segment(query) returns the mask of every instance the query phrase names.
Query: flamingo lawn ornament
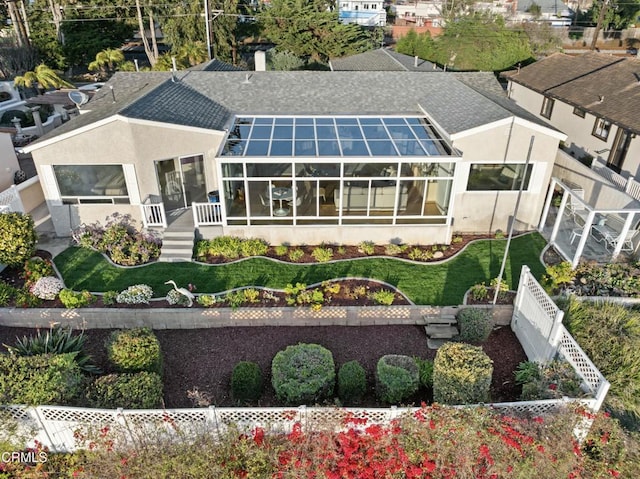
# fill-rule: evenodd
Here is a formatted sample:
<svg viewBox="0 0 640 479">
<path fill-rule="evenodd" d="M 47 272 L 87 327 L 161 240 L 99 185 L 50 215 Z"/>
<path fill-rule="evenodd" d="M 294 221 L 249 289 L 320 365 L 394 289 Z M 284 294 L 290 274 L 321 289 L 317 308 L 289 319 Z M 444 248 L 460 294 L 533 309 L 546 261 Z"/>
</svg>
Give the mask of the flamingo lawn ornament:
<svg viewBox="0 0 640 479">
<path fill-rule="evenodd" d="M 188 307 L 192 307 L 195 296 L 192 292 L 185 288 L 178 288 L 176 284 L 173 280 L 168 280 L 170 281 L 165 282 L 165 284 L 172 284 L 175 290 L 180 294 L 184 296 L 188 299 L 189 302 Z"/>
</svg>

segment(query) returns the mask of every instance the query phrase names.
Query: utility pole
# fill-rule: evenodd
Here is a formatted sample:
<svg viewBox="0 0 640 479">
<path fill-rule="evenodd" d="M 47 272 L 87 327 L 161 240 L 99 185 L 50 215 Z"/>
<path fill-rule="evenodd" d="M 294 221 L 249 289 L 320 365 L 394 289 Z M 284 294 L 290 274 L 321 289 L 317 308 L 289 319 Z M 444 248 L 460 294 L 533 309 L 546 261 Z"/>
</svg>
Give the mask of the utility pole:
<svg viewBox="0 0 640 479">
<path fill-rule="evenodd" d="M 215 10 L 211 11 L 209 7 L 209 0 L 204 0 L 204 13 L 205 19 L 206 39 L 206 43 L 208 59 L 211 60 L 212 56 L 211 33 L 210 22 L 214 20 L 219 16 L 224 13 L 224 10 Z M 211 18 L 212 12 L 214 16 Z"/>
<path fill-rule="evenodd" d="M 591 43 L 590 50 L 595 50 L 599 34 L 599 33 L 602 28 L 607 10 L 608 10 L 609 0 L 602 0 L 601 5 L 601 10 L 600 10 L 593 38 Z"/>
</svg>

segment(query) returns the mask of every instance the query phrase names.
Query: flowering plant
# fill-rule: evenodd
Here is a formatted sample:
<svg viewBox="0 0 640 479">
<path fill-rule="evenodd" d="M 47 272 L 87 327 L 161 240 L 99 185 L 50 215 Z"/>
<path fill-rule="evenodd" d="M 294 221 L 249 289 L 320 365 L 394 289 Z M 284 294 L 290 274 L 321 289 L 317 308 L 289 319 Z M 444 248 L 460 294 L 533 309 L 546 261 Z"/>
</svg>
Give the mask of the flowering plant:
<svg viewBox="0 0 640 479">
<path fill-rule="evenodd" d="M 30 292 L 37 297 L 44 300 L 54 300 L 59 293 L 64 287 L 63 281 L 56 277 L 50 276 L 46 276 L 37 280 L 30 288 Z"/>
<path fill-rule="evenodd" d="M 129 287 L 125 290 L 119 293 L 116 298 L 116 303 L 131 304 L 148 304 L 153 296 L 153 290 L 149 285 L 143 284 L 138 284 Z"/>
<path fill-rule="evenodd" d="M 171 305 L 186 305 L 189 303 L 189 299 L 184 295 L 174 289 L 170 289 L 166 296 L 166 301 Z"/>
</svg>

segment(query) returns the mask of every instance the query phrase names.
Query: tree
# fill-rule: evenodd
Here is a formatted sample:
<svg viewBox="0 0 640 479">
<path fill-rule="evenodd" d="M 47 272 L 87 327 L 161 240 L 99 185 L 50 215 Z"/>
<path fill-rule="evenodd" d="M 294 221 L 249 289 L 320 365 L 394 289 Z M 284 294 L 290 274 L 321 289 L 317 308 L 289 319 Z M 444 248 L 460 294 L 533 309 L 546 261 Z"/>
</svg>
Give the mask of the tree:
<svg viewBox="0 0 640 479">
<path fill-rule="evenodd" d="M 88 69 L 91 71 L 100 71 L 106 75 L 112 74 L 116 70 L 119 65 L 125 61 L 124 55 L 120 49 L 110 49 L 112 48 L 103 50 L 97 54 L 95 60 L 88 65 Z"/>
<path fill-rule="evenodd" d="M 312 61 L 325 61 L 333 57 L 339 57 L 364 51 L 371 48 L 372 44 L 370 39 L 362 27 L 354 24 L 343 24 L 339 21 L 337 12 L 331 10 L 332 4 L 323 0 L 273 0 L 270 7 L 263 12 L 260 17 L 264 35 L 276 44 L 279 50 L 286 50 L 300 57 L 310 57 Z"/>
<path fill-rule="evenodd" d="M 37 239 L 33 218 L 27 214 L 14 212 L 0 214 L 0 263 L 10 266 L 16 266 L 24 264 L 24 262 L 33 256 Z"/>
<path fill-rule="evenodd" d="M 416 56 L 425 59 L 434 57 L 434 42 L 429 31 L 418 34 L 415 30 L 411 29 L 407 34 L 399 39 L 396 44 L 396 51 L 407 55 Z"/>
<path fill-rule="evenodd" d="M 59 77 L 56 72 L 43 63 L 41 63 L 32 71 L 25 72 L 24 75 L 15 77 L 14 82 L 16 86 L 23 86 L 29 88 L 35 85 L 41 93 L 48 88 L 61 88 L 59 87 L 75 88 L 72 84 Z"/>
<path fill-rule="evenodd" d="M 198 20 L 203 13 L 203 4 L 202 0 L 190 0 L 177 4 L 172 11 L 172 15 L 165 19 L 162 24 L 162 30 L 165 37 L 165 42 L 171 45 L 173 49 L 178 49 L 186 45 L 192 44 L 196 42 L 201 42 L 205 40 L 205 22 Z"/>
<path fill-rule="evenodd" d="M 23 0 L 18 1 L 16 0 L 5 0 L 6 5 L 9 17 L 14 28 L 17 43 L 19 47 L 28 47 L 30 44 L 29 37 L 29 33 L 24 2 Z"/>
</svg>

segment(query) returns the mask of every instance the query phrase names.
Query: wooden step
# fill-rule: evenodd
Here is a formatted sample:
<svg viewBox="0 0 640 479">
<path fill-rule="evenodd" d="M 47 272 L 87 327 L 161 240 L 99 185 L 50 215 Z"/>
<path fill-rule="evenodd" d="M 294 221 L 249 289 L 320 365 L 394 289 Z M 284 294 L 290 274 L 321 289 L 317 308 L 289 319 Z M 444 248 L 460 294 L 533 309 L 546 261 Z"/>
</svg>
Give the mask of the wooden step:
<svg viewBox="0 0 640 479">
<path fill-rule="evenodd" d="M 425 330 L 428 337 L 432 339 L 450 339 L 453 337 L 459 335 L 458 330 L 456 327 L 444 324 L 440 324 L 436 325 L 431 325 L 425 326 Z"/>
</svg>

